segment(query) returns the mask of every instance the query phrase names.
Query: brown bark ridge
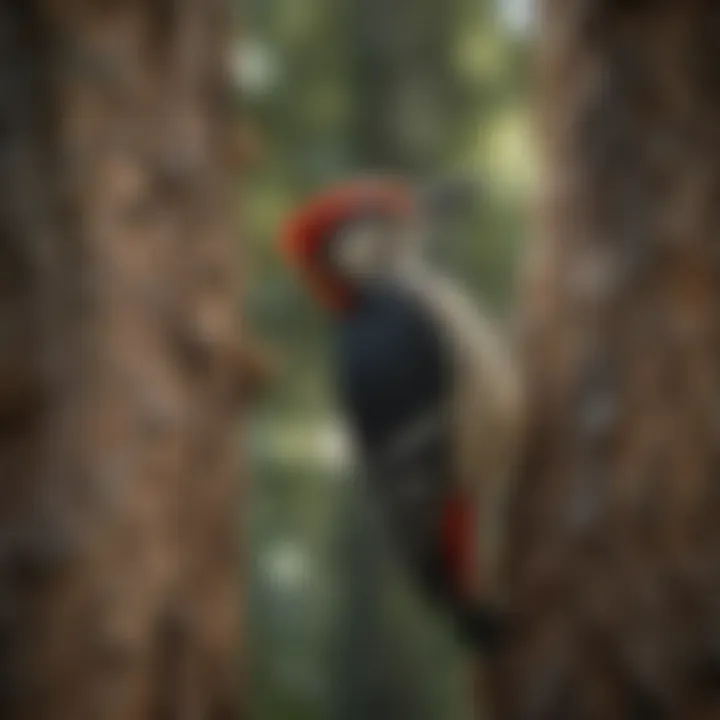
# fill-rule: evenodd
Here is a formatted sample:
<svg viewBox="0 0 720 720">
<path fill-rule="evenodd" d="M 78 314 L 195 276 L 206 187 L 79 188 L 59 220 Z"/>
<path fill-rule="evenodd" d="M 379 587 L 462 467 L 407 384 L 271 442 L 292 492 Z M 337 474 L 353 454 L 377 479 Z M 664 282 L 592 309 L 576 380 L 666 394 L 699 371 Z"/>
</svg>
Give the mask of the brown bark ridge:
<svg viewBox="0 0 720 720">
<path fill-rule="evenodd" d="M 720 262 L 720 4 L 706 0 L 545 0 L 541 20 L 542 133 L 547 155 L 546 191 L 542 204 L 542 235 L 531 251 L 524 310 L 527 370 L 531 391 L 531 424 L 523 473 L 510 515 L 509 548 L 504 564 L 517 618 L 517 635 L 492 666 L 491 688 L 497 717 L 521 720 L 667 718 L 689 720 L 720 717 Z"/>
<path fill-rule="evenodd" d="M 238 394 L 237 268 L 231 223 L 226 143 L 224 53 L 229 20 L 221 0 L 0 0 L 0 481 L 0 713 L 6 720 L 229 720 L 237 717 L 239 612 L 236 547 L 237 501 L 233 426 Z"/>
</svg>

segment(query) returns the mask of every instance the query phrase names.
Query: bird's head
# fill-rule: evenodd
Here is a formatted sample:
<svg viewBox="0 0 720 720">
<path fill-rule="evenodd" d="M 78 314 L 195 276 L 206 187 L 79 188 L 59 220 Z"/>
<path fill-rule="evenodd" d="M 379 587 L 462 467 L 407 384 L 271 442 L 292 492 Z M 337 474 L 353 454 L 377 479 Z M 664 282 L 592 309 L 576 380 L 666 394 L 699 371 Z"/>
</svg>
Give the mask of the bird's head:
<svg viewBox="0 0 720 720">
<path fill-rule="evenodd" d="M 406 252 L 404 238 L 409 236 L 417 215 L 416 202 L 412 190 L 402 183 L 388 180 L 362 180 L 339 185 L 312 199 L 293 214 L 286 226 L 282 241 L 285 256 L 297 269 L 311 292 L 323 306 L 334 312 L 341 313 L 350 308 L 368 285 L 380 277 L 390 275 Z"/>
</svg>

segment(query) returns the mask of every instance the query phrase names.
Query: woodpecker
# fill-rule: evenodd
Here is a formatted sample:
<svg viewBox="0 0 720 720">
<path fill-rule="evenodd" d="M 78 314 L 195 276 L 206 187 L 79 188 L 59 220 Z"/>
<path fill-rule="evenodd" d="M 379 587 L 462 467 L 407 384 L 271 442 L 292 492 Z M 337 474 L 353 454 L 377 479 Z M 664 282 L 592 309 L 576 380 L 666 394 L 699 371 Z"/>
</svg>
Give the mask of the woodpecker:
<svg viewBox="0 0 720 720">
<path fill-rule="evenodd" d="M 341 184 L 312 199 L 291 216 L 282 237 L 283 252 L 320 305 L 328 310 L 333 321 L 338 392 L 371 490 L 396 547 L 416 584 L 433 604 L 450 614 L 463 638 L 479 651 L 488 652 L 497 646 L 511 627 L 503 607 L 497 564 L 503 504 L 508 495 L 522 422 L 522 393 L 512 357 L 492 325 L 458 286 L 426 263 L 428 213 L 410 186 L 396 180 L 370 179 Z"/>
</svg>

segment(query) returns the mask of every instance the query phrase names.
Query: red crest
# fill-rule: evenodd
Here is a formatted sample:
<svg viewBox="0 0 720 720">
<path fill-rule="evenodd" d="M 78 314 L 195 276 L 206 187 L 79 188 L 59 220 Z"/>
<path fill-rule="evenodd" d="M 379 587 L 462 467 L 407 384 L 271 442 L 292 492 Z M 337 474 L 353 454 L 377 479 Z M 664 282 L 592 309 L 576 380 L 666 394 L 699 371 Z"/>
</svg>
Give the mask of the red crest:
<svg viewBox="0 0 720 720">
<path fill-rule="evenodd" d="M 391 217 L 407 217 L 412 213 L 414 206 L 412 195 L 408 187 L 398 181 L 370 179 L 350 182 L 335 187 L 311 200 L 292 215 L 286 225 L 282 238 L 282 251 L 289 263 L 296 267 L 310 288 L 323 304 L 333 309 L 344 309 L 351 300 L 349 291 L 340 281 L 327 276 L 320 261 L 321 252 L 332 236 L 334 231 L 353 216 L 370 212 Z"/>
</svg>

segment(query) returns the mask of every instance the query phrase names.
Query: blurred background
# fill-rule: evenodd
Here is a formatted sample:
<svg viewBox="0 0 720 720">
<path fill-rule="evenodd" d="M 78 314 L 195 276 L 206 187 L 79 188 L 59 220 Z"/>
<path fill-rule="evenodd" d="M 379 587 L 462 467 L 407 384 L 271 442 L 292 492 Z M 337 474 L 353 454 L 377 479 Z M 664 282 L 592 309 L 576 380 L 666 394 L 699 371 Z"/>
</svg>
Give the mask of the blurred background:
<svg viewBox="0 0 720 720">
<path fill-rule="evenodd" d="M 249 521 L 251 567 L 249 608 L 251 717 L 255 720 L 458 720 L 470 717 L 465 657 L 447 629 L 414 596 L 394 561 L 349 457 L 333 399 L 325 320 L 281 266 L 275 250 L 278 227 L 288 211 L 314 191 L 359 172 L 386 171 L 404 174 L 420 183 L 453 176 L 469 177 L 479 188 L 473 209 L 447 230 L 439 245 L 439 261 L 464 282 L 491 314 L 502 320 L 508 312 L 533 175 L 529 109 L 529 44 L 534 26 L 531 0 L 244 0 L 243 38 L 237 43 L 236 64 L 250 130 L 263 128 L 255 138 L 260 161 L 245 180 L 243 218 L 249 269 L 247 306 L 254 329 L 275 349 L 280 366 L 279 377 L 252 417 L 250 436 L 253 475 Z"/>
</svg>

